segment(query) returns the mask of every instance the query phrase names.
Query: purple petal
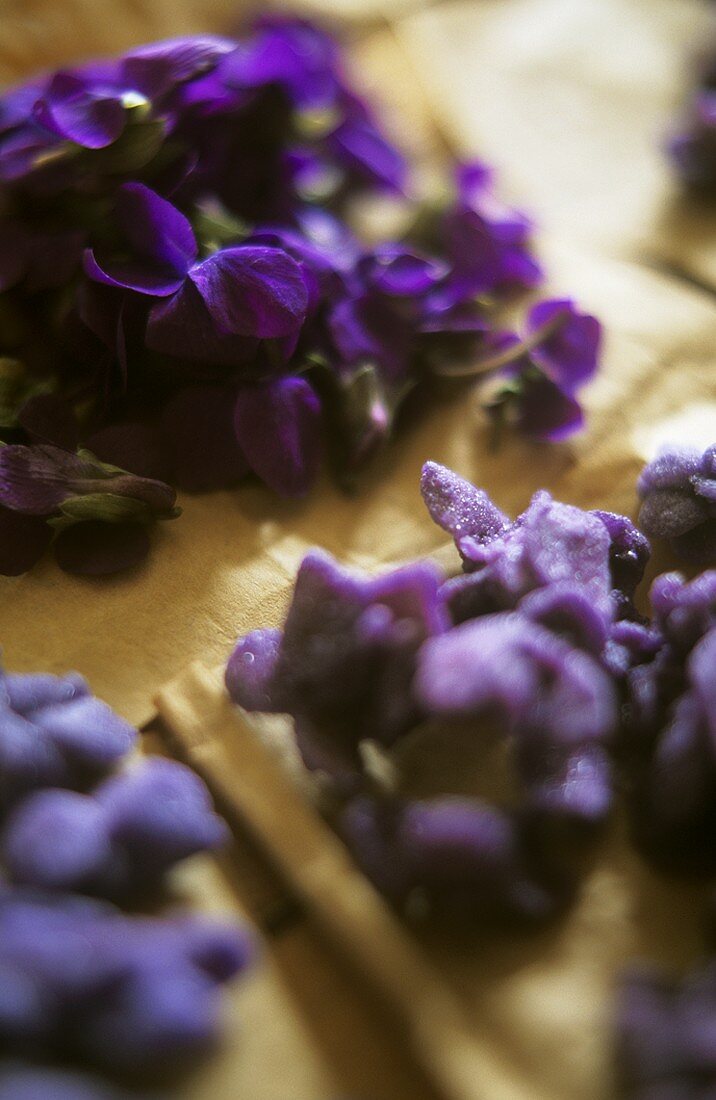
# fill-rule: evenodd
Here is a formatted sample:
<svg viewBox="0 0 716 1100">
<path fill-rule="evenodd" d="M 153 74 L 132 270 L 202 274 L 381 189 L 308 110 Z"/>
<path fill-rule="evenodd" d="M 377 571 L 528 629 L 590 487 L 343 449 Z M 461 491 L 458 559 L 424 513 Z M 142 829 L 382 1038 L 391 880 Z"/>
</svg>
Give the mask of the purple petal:
<svg viewBox="0 0 716 1100">
<path fill-rule="evenodd" d="M 181 289 L 171 297 L 155 302 L 149 315 L 146 332 L 146 343 L 149 348 L 196 363 L 209 363 L 222 364 L 235 370 L 243 364 L 249 364 L 256 359 L 259 343 L 258 339 L 240 335 L 227 335 L 219 332 L 200 293 L 191 280 L 187 279 Z"/>
<path fill-rule="evenodd" d="M 509 526 L 509 520 L 490 500 L 486 493 L 445 467 L 433 462 L 427 462 L 422 469 L 420 488 L 423 499 L 434 522 L 457 540 L 468 535 L 482 542 L 496 537 Z"/>
<path fill-rule="evenodd" d="M 91 149 L 104 148 L 116 140 L 123 131 L 126 120 L 126 113 L 120 99 L 113 95 L 100 95 L 90 90 L 84 80 L 68 72 L 58 72 L 52 79 L 43 96 L 36 102 L 33 114 L 38 123 L 59 137 Z"/>
<path fill-rule="evenodd" d="M 112 838 L 136 853 L 138 860 L 168 866 L 200 851 L 218 847 L 226 840 L 228 829 L 214 810 L 209 792 L 202 780 L 188 767 L 173 760 L 154 757 L 105 781 L 95 792 L 96 801 L 106 816 L 108 830 Z"/>
<path fill-rule="evenodd" d="M 385 293 L 405 297 L 421 295 L 432 289 L 448 272 L 447 264 L 406 251 L 399 247 L 391 246 L 382 246 L 370 257 L 369 276 L 373 285 Z"/>
<path fill-rule="evenodd" d="M 234 416 L 236 435 L 251 467 L 271 489 L 284 496 L 302 496 L 308 491 L 316 477 L 321 455 L 321 405 L 316 393 L 305 379 L 289 376 L 265 384 L 242 387 L 237 394 Z"/>
<path fill-rule="evenodd" d="M 6 508 L 0 505 L 0 575 L 16 576 L 26 572 L 38 562 L 45 552 L 51 540 L 52 532 L 44 518 L 23 514 Z"/>
<path fill-rule="evenodd" d="M 83 464 L 73 455 L 49 445 L 38 445 L 31 447 L 11 445 L 0 448 L 0 503 L 7 507 L 31 515 L 46 516 L 56 511 L 70 493 L 68 485 L 69 479 L 77 473 L 80 477 L 84 469 L 91 470 L 90 464 Z"/>
<path fill-rule="evenodd" d="M 123 287 L 154 296 L 169 296 L 180 288 L 197 254 L 197 244 L 190 222 L 175 206 L 141 183 L 127 183 L 118 189 L 115 205 L 115 218 L 128 243 L 131 253 L 130 258 L 120 260 L 88 248 L 84 257 L 84 271 L 91 279 L 112 286 Z"/>
<path fill-rule="evenodd" d="M 114 524 L 92 521 L 76 524 L 60 532 L 54 544 L 55 557 L 60 568 L 69 573 L 86 576 L 103 576 L 126 570 L 137 565 L 147 556 L 150 546 L 150 538 L 145 526 L 138 524 Z"/>
<path fill-rule="evenodd" d="M 298 263 L 282 250 L 256 246 L 225 249 L 216 253 L 194 267 L 190 273 L 190 278 L 200 293 L 218 331 L 223 334 L 237 334 L 262 338 L 272 338 L 295 335 L 302 324 L 308 304 L 308 292 Z"/>
<path fill-rule="evenodd" d="M 136 48 L 125 55 L 121 67 L 122 82 L 127 86 L 137 90 L 152 99 L 156 99 L 180 84 L 212 71 L 223 57 L 237 49 L 237 42 L 207 35 L 165 40 Z"/>
<path fill-rule="evenodd" d="M 569 437 L 581 428 L 584 422 L 583 410 L 576 399 L 563 391 L 547 378 L 526 382 L 518 403 L 518 427 L 526 434 L 538 441 L 557 442 Z"/>
<path fill-rule="evenodd" d="M 537 304 L 530 310 L 527 320 L 527 333 L 534 337 L 543 327 L 547 333 L 531 351 L 531 358 L 548 376 L 556 384 L 568 394 L 573 394 L 576 389 L 591 378 L 597 370 L 601 341 L 601 325 L 594 316 L 579 313 L 571 300 L 548 300 Z"/>
<path fill-rule="evenodd" d="M 126 183 L 118 189 L 116 201 L 116 215 L 119 224 L 137 255 L 164 267 L 178 276 L 184 276 L 197 256 L 198 246 L 190 222 L 175 206 L 141 183 Z"/>
<path fill-rule="evenodd" d="M 177 393 L 169 400 L 161 415 L 160 430 L 176 485 L 189 492 L 201 492 L 230 487 L 245 477 L 250 469 L 236 436 L 234 425 L 235 390 L 220 386 L 188 386 Z"/>
<path fill-rule="evenodd" d="M 703 457 L 697 448 L 685 446 L 669 446 L 662 449 L 655 459 L 644 467 L 637 482 L 637 491 L 641 497 L 653 490 L 672 489 L 688 489 L 691 479 L 699 476 Z"/>
<path fill-rule="evenodd" d="M 328 144 L 341 164 L 372 185 L 382 187 L 389 191 L 400 193 L 404 191 L 407 180 L 407 165 L 402 155 L 385 139 L 371 122 L 364 119 L 348 119 L 337 128 L 330 137 Z"/>
</svg>

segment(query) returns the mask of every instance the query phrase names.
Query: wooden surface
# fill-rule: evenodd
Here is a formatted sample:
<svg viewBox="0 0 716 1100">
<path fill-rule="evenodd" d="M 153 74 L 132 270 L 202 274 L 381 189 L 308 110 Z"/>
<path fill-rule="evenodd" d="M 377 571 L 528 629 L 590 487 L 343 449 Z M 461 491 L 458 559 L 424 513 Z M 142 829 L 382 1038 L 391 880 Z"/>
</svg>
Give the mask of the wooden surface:
<svg viewBox="0 0 716 1100">
<path fill-rule="evenodd" d="M 424 163 L 440 156 L 446 142 L 466 154 L 483 156 L 501 169 L 504 193 L 540 218 L 538 247 L 555 292 L 571 295 L 604 320 L 607 331 L 604 372 L 588 393 L 589 430 L 575 442 L 551 449 L 512 439 L 497 455 L 490 450 L 479 416 L 470 401 L 457 400 L 437 408 L 396 444 L 357 499 L 344 499 L 325 483 L 305 506 L 278 505 L 259 491 L 184 499 L 185 515 L 167 530 L 140 575 L 99 584 L 67 578 L 48 563 L 25 578 L 0 581 L 0 636 L 9 668 L 83 671 L 100 694 L 136 722 L 152 720 L 156 691 L 196 659 L 218 666 L 239 631 L 280 621 L 294 567 L 308 546 L 318 542 L 348 561 L 370 568 L 435 548 L 441 539 L 419 502 L 419 465 L 428 458 L 447 463 L 486 487 L 505 510 L 516 512 L 541 485 L 566 501 L 634 513 L 634 480 L 641 464 L 664 438 L 712 441 L 716 423 L 714 222 L 680 201 L 658 147 L 685 90 L 688 57 L 708 32 L 711 5 L 693 0 L 452 0 L 431 6 L 415 0 L 314 3 L 343 24 L 360 79 L 386 102 L 386 121 Z M 541 938 L 466 945 L 422 944 L 432 967 L 469 1021 L 483 1074 L 474 1076 L 487 1100 L 609 1100 L 609 1007 L 614 973 L 637 951 L 682 965 L 697 951 L 701 901 L 648 874 L 625 849 L 617 833 L 606 845 L 568 922 Z M 375 997 L 338 964 L 320 927 L 307 918 L 306 906 L 239 821 L 236 843 L 220 865 L 197 859 L 181 874 L 176 890 L 206 906 L 250 915 L 267 934 L 263 965 L 227 999 L 227 1034 L 222 1049 L 181 1091 L 188 1100 L 435 1100 L 435 1090 L 409 1049 L 375 1011 Z M 222 0 L 0 0 L 0 81 L 160 36 L 223 28 L 237 10 Z M 185 698 L 193 672 L 168 694 Z M 223 705 L 218 690 L 206 707 Z"/>
</svg>

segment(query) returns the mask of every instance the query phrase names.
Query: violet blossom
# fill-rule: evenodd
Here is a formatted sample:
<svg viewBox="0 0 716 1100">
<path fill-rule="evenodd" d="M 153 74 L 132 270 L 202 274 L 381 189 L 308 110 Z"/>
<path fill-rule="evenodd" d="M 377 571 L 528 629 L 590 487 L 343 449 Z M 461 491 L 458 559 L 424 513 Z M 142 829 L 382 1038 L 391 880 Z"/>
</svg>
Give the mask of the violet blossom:
<svg viewBox="0 0 716 1100">
<path fill-rule="evenodd" d="M 325 459 L 340 483 L 349 484 L 390 436 L 407 396 L 419 388 L 427 395 L 435 376 L 485 376 L 499 385 L 492 404 L 536 439 L 562 439 L 582 423 L 577 391 L 597 370 L 599 324 L 566 299 L 533 306 L 524 339 L 499 334 L 496 314 L 509 297 L 538 285 L 542 273 L 530 250 L 530 219 L 498 201 L 490 169 L 478 162 L 458 167 L 452 195 L 436 203 L 412 195 L 406 163 L 347 79 L 340 49 L 328 35 L 305 20 L 270 15 L 237 37 L 198 36 L 155 43 L 37 79 L 0 97 L 0 358 L 12 364 L 12 384 L 0 386 L 0 441 L 37 452 L 25 465 L 36 481 L 68 478 L 87 449 L 104 464 L 191 492 L 233 487 L 253 477 L 282 496 L 300 497 L 309 492 Z M 55 554 L 63 568 L 97 575 L 133 565 L 148 552 L 147 523 L 114 514 L 88 515 L 70 528 L 65 499 L 44 516 L 0 497 L 0 571 L 17 575 L 34 565 L 54 536 Z M 405 237 L 368 246 L 348 227 L 349 199 L 362 192 L 392 192 L 415 214 Z M 49 462 L 48 445 L 76 453 Z M 122 507 L 144 489 L 124 491 Z M 39 432 L 37 400 L 46 402 Z M 143 519 L 174 514 L 171 506 Z"/>
</svg>

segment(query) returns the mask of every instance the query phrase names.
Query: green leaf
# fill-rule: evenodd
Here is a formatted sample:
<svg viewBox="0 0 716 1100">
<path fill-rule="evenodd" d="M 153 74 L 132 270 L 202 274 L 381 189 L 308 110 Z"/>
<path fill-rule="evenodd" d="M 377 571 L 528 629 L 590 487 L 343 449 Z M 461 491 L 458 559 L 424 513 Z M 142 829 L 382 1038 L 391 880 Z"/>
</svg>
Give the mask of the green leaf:
<svg viewBox="0 0 716 1100">
<path fill-rule="evenodd" d="M 136 522 L 148 524 L 154 521 L 155 515 L 145 502 L 135 498 L 109 493 L 99 492 L 67 498 L 60 507 L 61 515 L 60 520 L 64 517 L 74 523 L 92 520 L 110 523 Z"/>
<path fill-rule="evenodd" d="M 164 140 L 165 126 L 161 119 L 149 119 L 128 125 L 117 141 L 103 149 L 85 151 L 83 155 L 85 162 L 92 170 L 110 174 L 120 174 L 136 172 L 145 167 L 159 151 Z"/>
</svg>

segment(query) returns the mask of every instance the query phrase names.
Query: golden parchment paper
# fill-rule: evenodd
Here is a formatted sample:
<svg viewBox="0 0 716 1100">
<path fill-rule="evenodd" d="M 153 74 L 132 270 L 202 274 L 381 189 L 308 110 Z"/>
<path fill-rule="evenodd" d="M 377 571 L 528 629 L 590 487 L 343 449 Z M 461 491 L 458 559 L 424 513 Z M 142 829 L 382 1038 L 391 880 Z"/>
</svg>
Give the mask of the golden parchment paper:
<svg viewBox="0 0 716 1100">
<path fill-rule="evenodd" d="M 419 467 L 427 458 L 446 463 L 486 488 L 505 511 L 518 512 L 541 486 L 567 502 L 635 514 L 635 475 L 662 440 L 711 443 L 716 435 L 716 306 L 709 287 L 716 286 L 712 216 L 681 203 L 659 149 L 688 83 L 688 59 L 709 30 L 709 5 L 691 0 L 470 0 L 392 11 L 394 27 L 356 35 L 355 17 L 375 18 L 376 7 L 351 6 L 354 57 L 364 82 L 386 101 L 388 120 L 400 138 L 425 158 L 435 152 L 428 108 L 460 151 L 492 160 L 502 172 L 504 194 L 537 216 L 536 247 L 549 274 L 548 292 L 572 296 L 605 323 L 604 369 L 587 394 L 588 430 L 567 445 L 540 446 L 510 436 L 493 452 L 476 403 L 465 389 L 434 405 L 384 454 L 355 498 L 343 497 L 325 480 L 304 504 L 281 504 L 257 488 L 183 499 L 184 516 L 161 529 L 149 561 L 133 575 L 99 583 L 70 578 L 47 562 L 25 577 L 0 580 L 0 638 L 8 668 L 82 671 L 99 694 L 136 723 L 153 717 L 156 690 L 196 658 L 213 667 L 223 662 L 237 633 L 281 622 L 296 565 L 309 545 L 322 545 L 345 561 L 368 569 L 433 550 L 444 540 L 423 509 L 418 492 Z M 607 1100 L 610 1094 L 608 1026 L 612 982 L 622 961 L 639 952 L 682 964 L 697 951 L 700 899 L 647 873 L 615 831 L 605 847 L 568 922 L 536 939 L 487 941 L 461 949 L 442 943 L 424 945 L 506 1070 L 492 1082 L 487 1100 Z M 355 1060 L 366 1060 L 367 1032 L 361 1031 L 337 982 L 324 975 L 321 993 L 337 1009 L 307 1013 L 294 989 L 318 981 L 319 965 L 298 933 L 266 950 L 266 965 L 228 1000 L 229 1034 L 222 1053 L 180 1093 L 195 1100 L 336 1100 L 349 1084 L 368 1100 L 420 1097 L 372 1046 L 375 1081 L 345 1074 L 353 1039 Z M 32 69 L 159 36 L 221 27 L 231 8 L 220 0 L 108 4 L 90 0 L 0 0 L 0 77 L 10 79 Z M 215 908 L 236 911 L 241 867 L 226 875 L 201 859 L 186 871 L 186 892 Z M 673 563 L 658 549 L 651 572 Z"/>
</svg>

